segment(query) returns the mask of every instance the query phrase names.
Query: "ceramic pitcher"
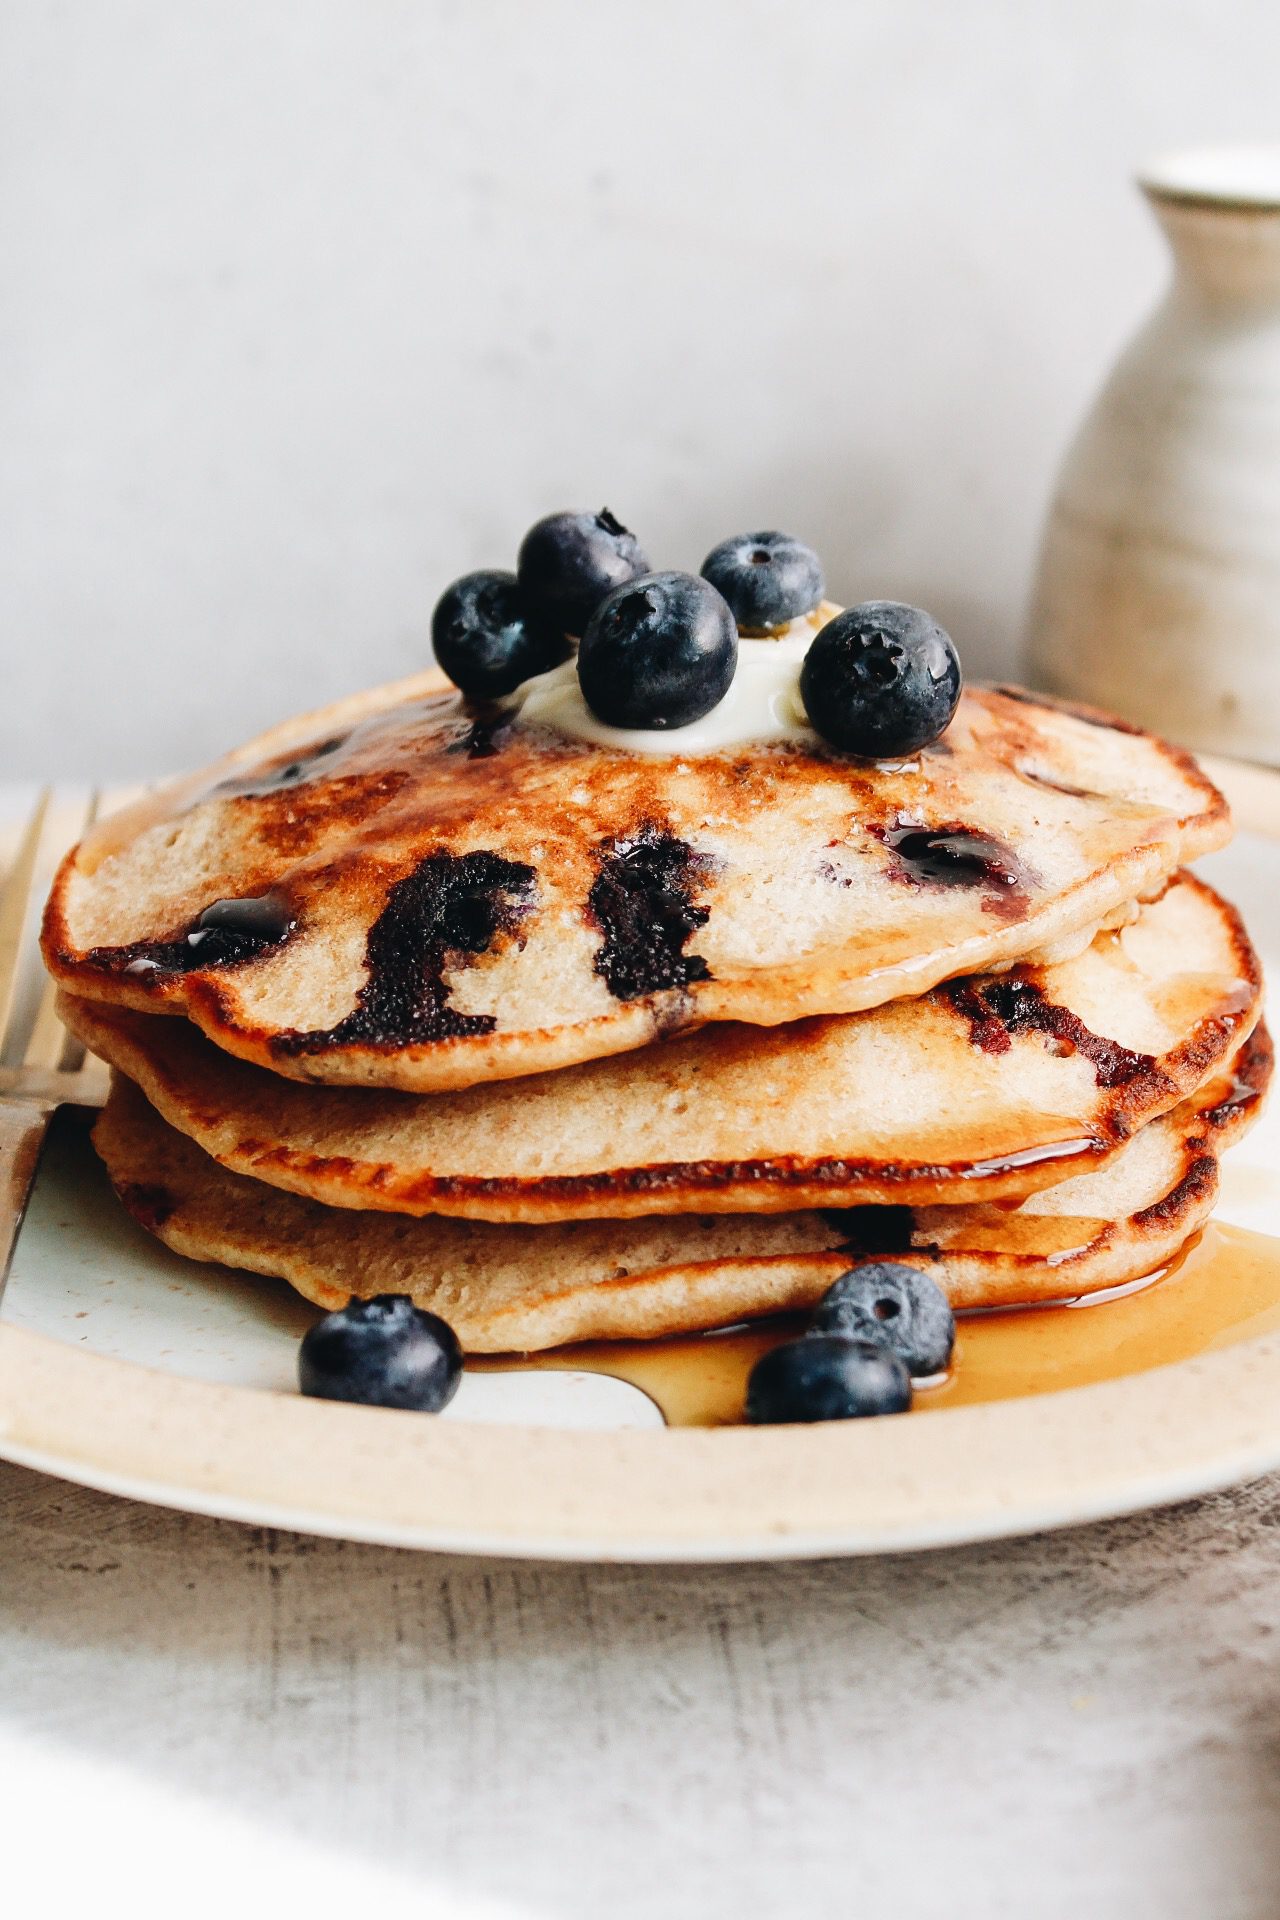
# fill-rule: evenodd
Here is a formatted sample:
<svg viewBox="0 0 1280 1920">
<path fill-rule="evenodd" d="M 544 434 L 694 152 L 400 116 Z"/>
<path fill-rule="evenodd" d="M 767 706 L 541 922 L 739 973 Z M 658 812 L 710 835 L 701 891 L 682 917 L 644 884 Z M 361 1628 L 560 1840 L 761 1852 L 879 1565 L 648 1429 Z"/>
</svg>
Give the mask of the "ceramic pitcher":
<svg viewBox="0 0 1280 1920">
<path fill-rule="evenodd" d="M 1138 179 L 1172 247 L 1173 275 L 1162 302 L 1121 358 L 1076 437 L 1059 478 L 1041 553 L 1029 617 L 1029 673 L 1035 685 L 1116 711 L 1200 748 L 1280 763 L 1280 148 L 1185 153 L 1148 166 Z"/>
</svg>

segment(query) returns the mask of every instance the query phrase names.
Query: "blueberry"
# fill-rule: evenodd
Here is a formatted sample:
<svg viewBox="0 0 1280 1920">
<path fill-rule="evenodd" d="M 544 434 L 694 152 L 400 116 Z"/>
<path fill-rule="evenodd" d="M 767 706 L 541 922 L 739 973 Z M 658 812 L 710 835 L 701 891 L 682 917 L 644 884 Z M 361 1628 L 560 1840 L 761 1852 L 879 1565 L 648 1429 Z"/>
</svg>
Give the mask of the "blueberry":
<svg viewBox="0 0 1280 1920">
<path fill-rule="evenodd" d="M 438 665 L 470 700 L 491 700 L 503 697 L 527 679 L 548 670 L 567 658 L 571 650 L 563 631 L 530 604 L 511 573 L 491 570 L 468 574 L 453 582 L 436 605 L 432 619 L 432 639 Z"/>
<path fill-rule="evenodd" d="M 606 507 L 597 512 L 561 512 L 542 519 L 527 532 L 520 548 L 517 563 L 518 580 L 531 601 L 545 611 L 563 630 L 581 636 L 590 617 L 605 595 L 629 580 L 647 572 L 650 565 L 634 536 Z"/>
<path fill-rule="evenodd" d="M 729 607 L 716 589 L 698 576 L 670 571 L 646 574 L 611 593 L 596 610 L 583 634 L 578 659 L 579 680 L 586 703 L 600 720 L 619 728 L 654 729 L 685 726 L 707 714 L 722 700 L 733 679 L 738 657 L 737 627 Z"/>
<path fill-rule="evenodd" d="M 945 1295 L 932 1279 L 915 1266 L 893 1261 L 874 1261 L 858 1266 L 841 1276 L 824 1295 L 811 1317 L 812 1338 L 836 1333 L 887 1344 L 915 1378 L 943 1372 L 950 1362 L 955 1338 L 955 1319 Z"/>
<path fill-rule="evenodd" d="M 839 749 L 868 758 L 894 758 L 914 752 L 936 740 L 949 725 L 961 692 L 961 672 L 954 645 L 944 630 L 925 611 L 895 602 L 869 602 L 849 608 L 834 618 L 814 637 L 801 668 L 800 690 L 810 722 L 821 736 Z"/>
<path fill-rule="evenodd" d="M 426 1412 L 439 1412 L 455 1394 L 462 1373 L 462 1356 L 457 1338 L 445 1320 L 414 1306 L 407 1295 L 381 1294 L 366 1300 L 353 1299 L 346 1307 L 325 1316 L 303 1338 L 299 1354 L 299 1382 L 303 1395 Z"/>
<path fill-rule="evenodd" d="M 901 1360 L 884 1343 L 855 1338 L 841 1333 L 812 1334 L 774 1348 L 756 1363 L 749 1377 L 746 1400 L 746 1420 L 753 1424 L 788 1424 L 868 1417 L 908 1411 L 912 1402 L 911 1378 Z"/>
<path fill-rule="evenodd" d="M 825 581 L 821 563 L 812 548 L 777 530 L 738 535 L 717 545 L 705 558 L 700 572 L 724 597 L 741 629 L 764 630 L 778 627 L 814 609 L 824 597 Z"/>
</svg>

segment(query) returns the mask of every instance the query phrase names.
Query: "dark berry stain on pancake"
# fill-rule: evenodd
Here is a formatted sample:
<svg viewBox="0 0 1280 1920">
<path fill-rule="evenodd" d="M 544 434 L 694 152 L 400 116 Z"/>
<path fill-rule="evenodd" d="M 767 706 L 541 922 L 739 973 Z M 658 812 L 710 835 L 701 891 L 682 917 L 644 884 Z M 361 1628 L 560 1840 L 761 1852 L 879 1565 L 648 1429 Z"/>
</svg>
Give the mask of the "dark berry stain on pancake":
<svg viewBox="0 0 1280 1920">
<path fill-rule="evenodd" d="M 238 943 L 248 947 L 280 944 L 296 926 L 296 919 L 286 899 L 280 894 L 268 893 L 261 896 L 225 899 L 213 903 L 199 915 L 196 933 L 190 936 L 200 952 L 217 941 L 228 952 Z"/>
<path fill-rule="evenodd" d="M 175 1205 L 173 1197 L 162 1185 L 127 1182 L 118 1188 L 119 1196 L 126 1209 L 141 1226 L 154 1234 L 172 1215 Z"/>
<path fill-rule="evenodd" d="M 682 840 L 648 826 L 633 837 L 607 842 L 589 896 L 589 912 L 605 936 L 593 966 L 617 1000 L 627 1001 L 711 977 L 705 960 L 684 951 L 691 936 L 708 921 L 708 910 L 693 904 L 694 890 L 711 863 Z"/>
<path fill-rule="evenodd" d="M 509 724 L 499 719 L 477 719 L 471 723 L 461 737 L 445 751 L 451 754 L 463 754 L 469 759 L 485 759 L 495 757 L 500 750 L 503 734 L 509 730 Z"/>
<path fill-rule="evenodd" d="M 956 982 L 944 990 L 956 1010 L 969 1022 L 971 1041 L 990 1055 L 1009 1052 L 1013 1037 L 1023 1033 L 1040 1033 L 1065 1049 L 1082 1055 L 1093 1068 L 1098 1085 L 1105 1088 L 1125 1087 L 1155 1067 L 1154 1057 L 1131 1050 L 1090 1030 L 1070 1008 L 1045 1000 L 1042 989 L 1028 979 L 1017 976 Z"/>
<path fill-rule="evenodd" d="M 1005 841 L 956 822 L 933 827 L 901 819 L 893 825 L 871 824 L 867 830 L 888 849 L 894 858 L 890 876 L 909 885 L 981 889 L 985 892 L 984 908 L 1004 919 L 1023 918 L 1036 878 Z"/>
<path fill-rule="evenodd" d="M 349 1045 L 387 1049 L 494 1031 L 496 1016 L 461 1013 L 450 1006 L 443 973 L 463 957 L 488 952 L 500 934 L 512 932 L 532 905 L 536 876 L 533 867 L 481 850 L 458 855 L 438 850 L 392 887 L 383 910 L 369 932 L 366 950 L 367 980 L 353 1012 L 332 1029 L 282 1034 L 274 1043 L 274 1050 L 285 1055 L 311 1054 Z"/>
<path fill-rule="evenodd" d="M 282 765 L 237 776 L 221 783 L 215 791 L 230 795 L 260 795 L 285 790 L 315 778 L 326 777 L 333 771 L 332 762 L 351 737 L 345 732 L 306 747 Z"/>
<path fill-rule="evenodd" d="M 1015 769 L 1022 778 L 1042 788 L 1068 797 L 1104 800 L 1109 796 L 1063 781 L 1041 767 L 1023 763 Z"/>
<path fill-rule="evenodd" d="M 118 975 L 175 974 L 232 966 L 255 960 L 283 946 L 299 924 L 288 902 L 281 894 L 269 893 L 260 896 L 212 902 L 189 926 L 161 939 L 137 941 L 124 946 L 93 948 L 87 956 L 89 964 L 105 972 Z"/>
<path fill-rule="evenodd" d="M 880 1255 L 903 1253 L 911 1250 L 915 1223 L 914 1210 L 908 1206 L 891 1204 L 868 1204 L 844 1209 L 824 1210 L 823 1216 L 826 1222 L 842 1235 L 841 1249 L 859 1254 Z"/>
<path fill-rule="evenodd" d="M 455 736 L 443 748 L 444 754 L 451 757 L 464 757 L 470 760 L 494 758 L 508 744 L 513 724 L 512 715 L 486 702 L 470 708 L 458 725 Z"/>
</svg>

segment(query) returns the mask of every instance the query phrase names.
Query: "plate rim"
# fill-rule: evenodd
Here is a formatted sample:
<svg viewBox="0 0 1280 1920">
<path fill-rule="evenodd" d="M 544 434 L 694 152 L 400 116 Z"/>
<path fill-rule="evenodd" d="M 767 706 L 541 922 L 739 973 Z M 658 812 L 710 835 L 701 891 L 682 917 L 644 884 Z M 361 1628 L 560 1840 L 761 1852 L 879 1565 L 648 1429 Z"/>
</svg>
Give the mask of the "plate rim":
<svg viewBox="0 0 1280 1920">
<path fill-rule="evenodd" d="M 1280 1332 L 1103 1383 L 982 1405 L 932 1411 L 923 1421 L 869 1421 L 799 1427 L 590 1431 L 450 1421 L 199 1380 L 88 1351 L 0 1319 L 0 1458 L 126 1498 L 229 1520 L 405 1548 L 529 1559 L 691 1564 L 920 1551 L 1084 1523 L 1199 1496 L 1280 1466 Z M 1280 839 L 1280 772 L 1199 756 L 1231 802 L 1238 827 Z"/>
<path fill-rule="evenodd" d="M 1280 1333 L 1109 1382 L 930 1414 L 929 1419 L 803 1427 L 587 1431 L 457 1422 L 198 1380 L 83 1351 L 30 1329 L 0 1326 L 0 1458 L 125 1497 L 240 1522 L 397 1547 L 514 1558 L 655 1563 L 729 1562 L 918 1551 L 1079 1524 L 1201 1495 L 1280 1466 Z"/>
</svg>

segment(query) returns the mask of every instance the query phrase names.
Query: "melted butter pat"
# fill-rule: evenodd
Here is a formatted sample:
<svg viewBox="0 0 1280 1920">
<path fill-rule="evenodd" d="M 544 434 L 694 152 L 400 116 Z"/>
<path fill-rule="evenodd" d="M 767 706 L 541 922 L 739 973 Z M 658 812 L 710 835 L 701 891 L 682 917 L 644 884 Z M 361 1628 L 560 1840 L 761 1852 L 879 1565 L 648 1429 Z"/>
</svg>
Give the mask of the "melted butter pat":
<svg viewBox="0 0 1280 1920">
<path fill-rule="evenodd" d="M 840 609 L 826 601 L 812 613 L 791 623 L 775 637 L 740 637 L 736 674 L 723 700 L 703 718 L 684 727 L 669 729 L 624 729 L 608 726 L 593 715 L 581 694 L 575 659 L 521 685 L 508 703 L 508 711 L 523 723 L 543 726 L 564 735 L 631 752 L 667 757 L 694 756 L 753 742 L 788 741 L 814 749 L 822 744 L 809 724 L 799 694 L 800 667 L 814 635 Z"/>
<path fill-rule="evenodd" d="M 1181 1261 L 1151 1279 L 1073 1302 L 960 1313 L 953 1364 L 948 1374 L 917 1387 L 913 1412 L 931 1412 L 1068 1389 L 1126 1377 L 1280 1330 L 1280 1240 L 1213 1222 Z M 788 1317 L 723 1332 L 648 1342 L 593 1343 L 525 1356 L 468 1356 L 467 1369 L 499 1372 L 527 1368 L 597 1372 L 627 1381 L 651 1397 L 670 1426 L 740 1425 L 749 1372 L 765 1351 L 803 1332 L 804 1319 Z"/>
</svg>

